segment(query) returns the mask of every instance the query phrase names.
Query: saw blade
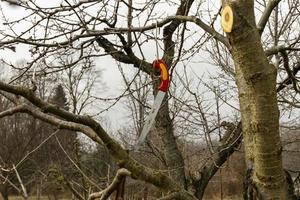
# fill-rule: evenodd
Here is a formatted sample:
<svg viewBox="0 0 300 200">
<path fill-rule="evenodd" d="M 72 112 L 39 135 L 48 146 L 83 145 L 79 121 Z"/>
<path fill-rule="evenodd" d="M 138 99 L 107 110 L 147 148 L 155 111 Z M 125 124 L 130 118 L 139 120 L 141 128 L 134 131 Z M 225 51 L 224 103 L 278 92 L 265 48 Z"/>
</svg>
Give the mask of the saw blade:
<svg viewBox="0 0 300 200">
<path fill-rule="evenodd" d="M 149 115 L 146 120 L 142 131 L 139 138 L 138 139 L 135 149 L 138 150 L 138 149 L 144 142 L 154 122 L 159 109 L 162 102 L 166 93 L 159 90 L 154 101 L 153 106 Z"/>
</svg>

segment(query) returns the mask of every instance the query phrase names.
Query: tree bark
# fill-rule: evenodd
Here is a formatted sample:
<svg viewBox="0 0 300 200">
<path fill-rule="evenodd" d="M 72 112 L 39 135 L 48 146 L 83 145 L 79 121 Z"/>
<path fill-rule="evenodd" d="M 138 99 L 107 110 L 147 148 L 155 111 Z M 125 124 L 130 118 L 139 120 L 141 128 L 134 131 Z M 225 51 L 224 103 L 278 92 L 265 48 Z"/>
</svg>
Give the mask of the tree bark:
<svg viewBox="0 0 300 200">
<path fill-rule="evenodd" d="M 238 86 L 245 143 L 246 156 L 248 165 L 253 165 L 253 172 L 251 179 L 257 190 L 256 194 L 253 195 L 253 199 L 288 199 L 287 192 L 287 187 L 285 175 L 282 165 L 281 150 L 281 145 L 279 131 L 279 115 L 276 91 L 276 70 L 274 66 L 269 63 L 263 49 L 259 32 L 256 26 L 254 12 L 254 0 L 243 0 L 235 1 L 231 0 L 223 1 L 223 6 L 228 5 L 232 8 L 234 15 L 234 22 L 232 32 L 228 33 L 227 36 L 231 45 L 231 51 L 234 61 L 237 73 L 236 80 Z"/>
<path fill-rule="evenodd" d="M 239 89 L 238 90 L 239 95 L 240 109 L 241 113 L 243 113 L 241 116 L 241 121 L 244 122 L 250 122 L 252 114 L 250 106 L 247 102 L 250 100 L 249 88 L 244 78 L 241 70 L 238 65 L 239 64 L 235 64 L 236 76 L 236 83 Z M 245 154 L 245 159 L 247 168 L 250 169 L 253 167 L 254 156 L 253 155 L 253 138 L 251 134 L 250 123 L 243 123 L 243 135 Z"/>
<path fill-rule="evenodd" d="M 200 172 L 201 176 L 198 180 L 194 181 L 193 184 L 195 191 L 195 195 L 198 199 L 202 199 L 204 195 L 206 187 L 211 179 L 220 168 L 235 151 L 235 150 L 240 144 L 242 140 L 241 133 L 242 132 L 241 123 L 239 123 L 235 126 L 234 124 L 230 123 L 225 123 L 228 125 L 232 127 L 234 129 L 227 129 L 225 134 L 221 141 L 221 145 L 217 148 L 216 153 L 209 162 L 207 162 Z"/>
<path fill-rule="evenodd" d="M 168 173 L 172 179 L 179 183 L 179 184 L 185 188 L 187 188 L 185 175 L 184 164 L 184 160 L 180 151 L 177 144 L 175 135 L 174 134 L 173 123 L 171 118 L 170 117 L 169 112 L 170 114 L 169 107 L 167 98 L 167 94 L 166 96 L 161 107 L 156 119 L 156 126 L 159 133 L 162 139 L 164 145 L 166 162 L 168 169 Z"/>
</svg>

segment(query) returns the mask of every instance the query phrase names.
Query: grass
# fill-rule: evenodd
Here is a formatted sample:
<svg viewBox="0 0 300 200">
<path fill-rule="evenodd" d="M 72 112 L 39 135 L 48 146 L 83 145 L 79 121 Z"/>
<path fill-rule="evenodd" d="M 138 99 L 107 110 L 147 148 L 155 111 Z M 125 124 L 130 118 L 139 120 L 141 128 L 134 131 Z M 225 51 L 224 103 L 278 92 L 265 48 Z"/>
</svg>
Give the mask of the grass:
<svg viewBox="0 0 300 200">
<path fill-rule="evenodd" d="M 223 200 L 241 200 L 242 198 L 238 196 L 233 196 L 229 197 L 224 197 Z M 220 200 L 220 198 L 221 197 L 217 196 L 212 198 L 206 198 L 202 200 Z"/>
<path fill-rule="evenodd" d="M 243 199 L 237 196 L 234 197 L 224 197 L 223 200 L 238 200 Z M 23 200 L 25 199 L 21 196 L 10 196 L 9 199 L 12 200 Z M 55 200 L 54 199 L 51 195 L 51 198 L 49 199 L 48 196 L 43 196 L 39 199 L 41 200 Z M 220 200 L 220 197 L 218 196 L 211 198 L 205 198 L 202 200 Z M 35 196 L 30 196 L 28 200 L 38 200 L 38 198 Z M 60 200 L 70 200 L 71 198 L 67 199 L 69 198 L 57 198 Z"/>
<path fill-rule="evenodd" d="M 9 196 L 9 199 L 12 200 L 23 200 L 25 199 L 21 196 Z M 29 196 L 28 200 L 37 200 L 38 198 L 35 196 Z M 46 196 L 43 196 L 39 199 L 41 200 L 48 200 L 50 199 Z"/>
<path fill-rule="evenodd" d="M 23 200 L 25 199 L 21 196 L 9 196 L 9 199 L 12 200 Z M 48 196 L 41 196 L 39 200 L 55 200 L 54 199 L 51 195 L 51 198 L 49 199 Z M 28 200 L 38 200 L 37 196 L 29 196 Z M 66 198 L 60 198 L 60 197 L 57 199 L 62 200 L 70 200 L 71 198 L 70 199 Z"/>
</svg>

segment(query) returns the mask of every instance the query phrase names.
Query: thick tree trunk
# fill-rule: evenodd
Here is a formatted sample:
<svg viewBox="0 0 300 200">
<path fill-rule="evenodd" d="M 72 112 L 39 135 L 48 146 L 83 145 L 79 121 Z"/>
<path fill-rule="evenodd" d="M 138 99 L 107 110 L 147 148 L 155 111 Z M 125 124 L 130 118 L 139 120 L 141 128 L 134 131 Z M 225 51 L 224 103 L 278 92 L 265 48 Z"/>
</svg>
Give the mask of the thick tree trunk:
<svg viewBox="0 0 300 200">
<path fill-rule="evenodd" d="M 237 63 L 236 66 L 236 82 L 239 89 L 238 91 L 239 93 L 240 110 L 242 114 L 241 119 L 242 122 L 249 122 L 251 121 L 252 111 L 251 113 L 251 108 L 248 102 L 250 98 L 249 88 L 238 65 Z M 253 165 L 254 158 L 253 153 L 253 144 L 254 146 L 252 134 L 250 130 L 251 130 L 250 123 L 243 123 L 243 138 L 244 142 L 245 154 L 246 165 L 248 169 L 252 169 Z"/>
<path fill-rule="evenodd" d="M 252 199 L 288 199 L 287 194 L 287 190 L 285 174 L 282 166 L 281 151 L 281 145 L 279 133 L 279 115 L 276 91 L 276 70 L 274 66 L 269 64 L 262 47 L 260 35 L 256 27 L 254 12 L 254 0 L 241 0 L 237 1 L 229 0 L 223 2 L 223 6 L 228 5 L 233 9 L 234 22 L 232 32 L 228 33 L 228 37 L 232 47 L 231 51 L 235 63 L 237 74 L 236 81 L 238 86 L 239 92 L 242 120 L 245 142 L 245 147 L 247 162 L 248 165 L 253 165 L 253 173 L 251 177 L 257 191 Z"/>
<path fill-rule="evenodd" d="M 165 153 L 165 157 L 168 169 L 168 173 L 172 179 L 178 182 L 182 186 L 185 188 L 187 187 L 186 183 L 184 165 L 184 160 L 180 151 L 177 145 L 176 138 L 174 134 L 174 132 L 172 120 L 169 115 L 169 108 L 167 98 L 166 96 L 165 99 L 161 107 L 156 119 L 156 127 L 162 139 L 164 145 Z"/>
</svg>

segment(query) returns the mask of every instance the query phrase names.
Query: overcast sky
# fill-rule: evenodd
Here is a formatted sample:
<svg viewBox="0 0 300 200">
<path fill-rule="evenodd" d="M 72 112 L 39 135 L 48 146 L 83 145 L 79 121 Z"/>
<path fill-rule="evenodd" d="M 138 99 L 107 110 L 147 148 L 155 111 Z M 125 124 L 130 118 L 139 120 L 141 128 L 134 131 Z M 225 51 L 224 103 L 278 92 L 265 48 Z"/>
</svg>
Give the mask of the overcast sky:
<svg viewBox="0 0 300 200">
<path fill-rule="evenodd" d="M 111 96 L 109 97 L 117 96 L 122 93 L 124 87 L 122 83 L 122 78 L 118 69 L 116 62 L 108 56 L 96 59 L 96 64 L 97 68 L 101 68 L 103 71 L 103 76 L 100 78 L 104 81 L 107 88 L 107 92 L 99 95 L 100 97 Z M 22 59 L 29 60 L 31 59 L 28 46 L 24 45 L 18 45 L 15 52 L 7 49 L 5 50 L 0 50 L 0 58 L 2 58 L 13 63 L 17 61 Z M 203 73 L 207 73 L 208 72 L 213 73 L 214 67 L 204 62 L 209 58 L 203 53 L 197 55 L 193 61 L 188 63 L 188 68 L 192 68 L 193 72 L 197 73 L 197 76 L 201 77 Z M 119 103 L 108 112 L 104 115 L 110 118 L 110 120 L 114 127 L 120 127 L 117 125 L 123 124 L 124 120 L 128 113 L 125 109 L 123 104 Z M 6 14 L 7 19 L 12 20 L 25 16 L 27 12 L 23 9 L 15 6 L 9 6 L 8 4 L 1 1 L 2 11 Z M 156 58 L 156 51 L 155 44 L 150 43 L 143 46 L 143 53 L 145 56 L 147 61 L 150 62 Z M 54 0 L 50 1 L 40 0 L 36 2 L 45 7 L 59 5 L 61 1 Z M 175 8 L 161 7 L 161 10 L 156 12 L 168 12 L 170 16 L 176 12 Z M 26 24 L 18 24 L 17 27 L 14 27 L 17 32 L 21 32 L 26 26 Z M 134 72 L 132 66 L 125 66 L 124 71 L 129 74 Z M 163 32 L 159 30 L 160 38 Z M 189 42 L 194 38 L 192 36 Z M 162 52 L 159 53 L 162 55 Z"/>
<path fill-rule="evenodd" d="M 122 93 L 124 86 L 122 83 L 122 79 L 116 63 L 109 55 L 105 57 L 96 58 L 96 67 L 104 71 L 103 72 L 101 79 L 105 84 L 107 88 L 105 93 L 101 91 L 100 97 L 116 97 Z M 213 74 L 217 71 L 217 67 L 209 64 L 209 56 L 203 51 L 196 54 L 193 59 L 185 63 L 187 66 L 189 75 L 194 78 L 199 77 L 209 80 L 209 74 Z M 127 123 L 128 119 L 126 119 L 128 113 L 122 103 L 120 103 L 104 114 L 108 119 L 113 129 L 117 129 Z M 22 59 L 31 60 L 29 49 L 26 45 L 18 45 L 15 52 L 6 49 L 4 50 L 0 50 L 0 58 L 4 59 L 13 63 Z M 27 11 L 21 8 L 9 6 L 7 3 L 1 1 L 0 4 L 3 12 L 10 21 L 26 15 Z M 186 44 L 188 46 L 197 41 L 197 39 L 204 33 L 198 30 L 200 29 L 189 22 L 187 27 L 192 36 L 187 39 Z M 155 59 L 156 49 L 154 43 L 149 43 L 144 45 L 142 49 L 147 61 L 150 62 Z M 44 7 L 60 5 L 61 1 L 57 0 L 46 1 L 44 0 L 37 0 L 37 2 Z M 165 7 L 161 7 L 160 10 L 156 10 L 156 12 L 167 13 L 170 15 L 175 15 L 176 8 Z M 124 65 L 123 69 L 128 74 L 133 74 L 135 70 L 132 66 L 128 66 Z M 21 32 L 28 24 L 19 23 L 15 29 L 17 32 Z M 232 114 L 232 109 L 225 105 L 222 109 L 223 109 L 224 116 L 228 114 Z M 218 9 L 219 3 L 207 5 L 211 9 Z M 177 67 L 179 71 L 184 66 L 180 62 Z M 214 96 L 206 96 L 207 99 L 212 99 Z M 163 31 L 159 31 L 159 36 L 161 37 Z M 191 33 L 196 30 L 199 31 L 195 33 Z M 122 22 L 118 25 L 122 27 Z M 234 106 L 238 107 L 237 102 Z M 190 14 L 193 15 L 193 9 Z M 140 56 L 138 50 L 136 53 Z M 207 1 L 211 3 L 215 1 Z M 202 75 L 206 73 L 206 77 Z M 219 23 L 216 23 L 217 28 Z M 162 55 L 161 50 L 159 55 Z M 135 26 L 139 26 L 136 23 Z"/>
</svg>

